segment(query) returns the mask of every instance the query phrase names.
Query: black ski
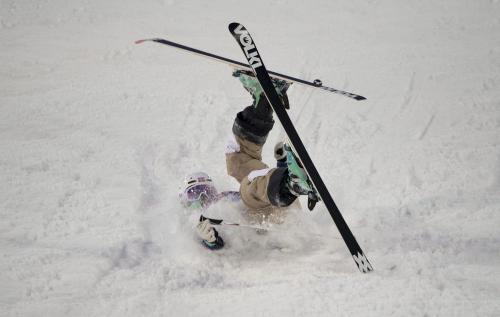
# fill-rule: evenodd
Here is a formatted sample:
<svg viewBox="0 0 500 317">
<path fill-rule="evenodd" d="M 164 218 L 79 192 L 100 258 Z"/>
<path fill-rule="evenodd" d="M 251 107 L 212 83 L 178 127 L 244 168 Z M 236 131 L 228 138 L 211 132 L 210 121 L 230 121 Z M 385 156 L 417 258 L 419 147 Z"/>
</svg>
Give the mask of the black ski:
<svg viewBox="0 0 500 317">
<path fill-rule="evenodd" d="M 251 71 L 251 67 L 247 64 L 204 51 L 193 48 L 180 44 L 165 39 L 157 38 L 151 39 L 146 39 L 135 41 L 136 45 L 142 43 L 146 41 L 151 41 L 177 48 L 194 54 L 213 59 L 220 62 L 227 64 L 236 69 L 246 70 Z M 282 74 L 276 72 L 268 71 L 271 77 L 282 79 L 287 81 L 311 87 L 317 88 L 338 94 L 357 100 L 365 100 L 366 98 L 362 96 L 337 89 L 325 86 L 323 86 L 321 80 L 317 79 L 312 82 L 290 76 Z"/>
<path fill-rule="evenodd" d="M 244 26 L 238 23 L 230 23 L 229 30 L 242 49 L 256 77 L 259 81 L 263 89 L 265 95 L 286 132 L 291 144 L 294 149 L 321 199 L 324 203 L 329 212 L 358 267 L 361 272 L 365 273 L 374 270 L 363 252 L 345 221 L 313 163 L 281 101 L 277 94 L 259 53 L 251 36 Z"/>
</svg>

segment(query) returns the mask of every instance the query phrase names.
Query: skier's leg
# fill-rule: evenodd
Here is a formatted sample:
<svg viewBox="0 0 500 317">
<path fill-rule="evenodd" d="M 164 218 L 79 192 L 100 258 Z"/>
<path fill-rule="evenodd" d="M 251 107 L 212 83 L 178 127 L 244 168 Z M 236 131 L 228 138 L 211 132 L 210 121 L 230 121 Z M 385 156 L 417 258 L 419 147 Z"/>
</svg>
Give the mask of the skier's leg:
<svg viewBox="0 0 500 317">
<path fill-rule="evenodd" d="M 233 131 L 228 140 L 226 147 L 226 163 L 228 175 L 232 176 L 240 183 L 251 171 L 260 170 L 268 168 L 266 164 L 262 162 L 262 151 L 263 143 L 259 144 L 249 140 L 239 132 L 240 130 L 233 127 Z M 239 121 L 238 116 L 235 121 Z"/>
<path fill-rule="evenodd" d="M 272 110 L 265 96 L 260 95 L 254 98 L 254 104 L 246 108 L 237 114 L 236 118 L 233 125 L 233 135 L 228 143 L 226 150 L 226 161 L 228 174 L 236 178 L 240 184 L 240 191 L 243 202 L 252 210 L 268 211 L 274 207 L 282 207 L 290 205 L 296 198 L 288 189 L 285 185 L 287 178 L 287 168 L 270 168 L 262 162 L 261 152 L 268 135 L 274 124 L 272 117 Z M 242 81 L 245 87 L 245 82 Z"/>
</svg>

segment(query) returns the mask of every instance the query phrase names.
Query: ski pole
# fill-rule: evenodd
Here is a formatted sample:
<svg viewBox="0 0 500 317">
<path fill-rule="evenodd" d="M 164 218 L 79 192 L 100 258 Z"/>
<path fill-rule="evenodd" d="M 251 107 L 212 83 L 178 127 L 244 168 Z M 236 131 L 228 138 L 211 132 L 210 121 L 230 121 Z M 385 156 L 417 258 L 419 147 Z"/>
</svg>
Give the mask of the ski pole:
<svg viewBox="0 0 500 317">
<path fill-rule="evenodd" d="M 215 225 L 235 226 L 246 228 L 261 230 L 270 231 L 275 231 L 268 228 L 260 226 L 253 225 L 249 225 L 237 223 L 227 222 L 222 219 L 217 219 L 206 217 L 202 215 L 200 217 L 200 221 L 209 220 L 210 224 Z"/>
<path fill-rule="evenodd" d="M 284 230 L 273 229 L 260 226 L 253 225 L 249 225 L 237 223 L 227 222 L 222 219 L 218 219 L 206 217 L 202 215 L 200 217 L 200 221 L 209 220 L 210 224 L 214 225 L 231 226 L 235 226 L 245 228 L 260 230 L 274 232 L 284 232 Z M 310 235 L 322 237 L 324 237 L 327 235 L 316 233 L 310 233 Z M 338 239 L 342 239 L 339 237 L 331 237 L 329 238 Z"/>
</svg>

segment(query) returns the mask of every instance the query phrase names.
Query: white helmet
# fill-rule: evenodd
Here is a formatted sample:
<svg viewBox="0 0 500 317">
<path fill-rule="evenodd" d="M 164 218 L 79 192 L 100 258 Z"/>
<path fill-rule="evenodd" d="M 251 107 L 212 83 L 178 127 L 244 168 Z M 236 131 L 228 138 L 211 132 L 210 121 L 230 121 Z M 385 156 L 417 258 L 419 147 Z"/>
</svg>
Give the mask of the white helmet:
<svg viewBox="0 0 500 317">
<path fill-rule="evenodd" d="M 182 204 L 187 207 L 198 208 L 202 208 L 206 207 L 216 199 L 217 195 L 217 191 L 209 175 L 203 172 L 196 172 L 187 175 L 184 180 L 184 187 L 183 191 L 179 194 Z"/>
</svg>

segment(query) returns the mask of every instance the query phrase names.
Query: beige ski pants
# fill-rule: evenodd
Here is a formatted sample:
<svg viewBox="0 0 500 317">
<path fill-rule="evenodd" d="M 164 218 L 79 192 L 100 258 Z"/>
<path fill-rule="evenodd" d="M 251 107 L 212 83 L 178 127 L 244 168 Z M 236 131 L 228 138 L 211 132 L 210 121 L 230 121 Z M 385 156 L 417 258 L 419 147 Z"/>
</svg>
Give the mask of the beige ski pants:
<svg viewBox="0 0 500 317">
<path fill-rule="evenodd" d="M 243 203 L 249 208 L 249 212 L 266 217 L 267 216 L 276 216 L 289 207 L 281 207 L 273 206 L 270 201 L 268 195 L 268 185 L 272 174 L 277 168 L 269 168 L 266 164 L 262 162 L 262 151 L 263 145 L 259 145 L 232 135 L 230 138 L 226 147 L 226 159 L 227 173 L 236 179 L 240 184 L 240 192 Z M 300 207 L 298 200 L 290 206 Z"/>
</svg>

